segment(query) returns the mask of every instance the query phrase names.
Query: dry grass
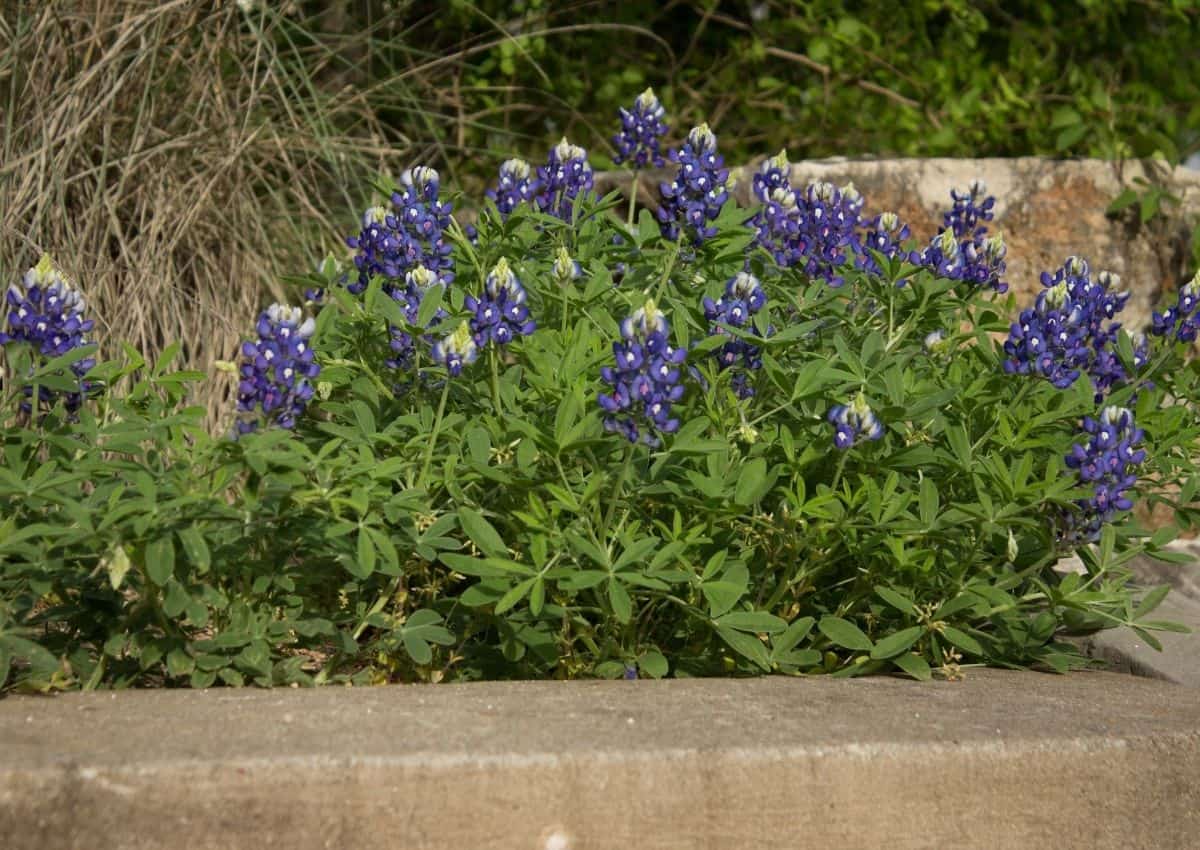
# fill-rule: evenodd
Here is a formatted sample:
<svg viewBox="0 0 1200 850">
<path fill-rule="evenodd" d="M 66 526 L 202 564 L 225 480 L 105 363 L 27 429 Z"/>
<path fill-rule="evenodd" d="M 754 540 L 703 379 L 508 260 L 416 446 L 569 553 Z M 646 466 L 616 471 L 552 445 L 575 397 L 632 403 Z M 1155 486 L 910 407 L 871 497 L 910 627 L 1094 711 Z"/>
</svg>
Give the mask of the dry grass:
<svg viewBox="0 0 1200 850">
<path fill-rule="evenodd" d="M 297 31 L 285 19 L 195 0 L 18 3 L 0 5 L 0 279 L 11 280 L 45 251 L 85 290 L 97 322 L 102 356 L 117 356 L 116 339 L 153 353 L 178 338 L 189 366 L 208 369 L 214 359 L 230 358 L 264 300 L 285 297 L 275 275 L 313 267 L 323 249 L 334 248 L 360 200 L 339 187 L 366 187 L 367 178 L 405 150 L 388 147 L 359 99 L 327 93 L 339 86 L 336 57 L 323 50 L 301 51 L 293 40 Z M 202 398 L 217 419 L 232 389 L 231 381 L 212 380 Z"/>
</svg>

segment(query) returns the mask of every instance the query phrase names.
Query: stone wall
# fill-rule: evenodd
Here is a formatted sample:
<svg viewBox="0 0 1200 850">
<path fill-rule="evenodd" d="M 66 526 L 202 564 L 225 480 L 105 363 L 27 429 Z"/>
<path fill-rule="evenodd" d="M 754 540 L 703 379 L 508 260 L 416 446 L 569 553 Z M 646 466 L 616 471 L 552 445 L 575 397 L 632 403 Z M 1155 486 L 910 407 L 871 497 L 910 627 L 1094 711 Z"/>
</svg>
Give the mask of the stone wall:
<svg viewBox="0 0 1200 850">
<path fill-rule="evenodd" d="M 1189 241 L 1192 226 L 1200 216 L 1200 172 L 1153 163 L 1092 160 L 1054 160 L 1032 157 L 1011 159 L 903 159 L 863 160 L 835 159 L 794 162 L 790 180 L 795 187 L 820 179 L 842 185 L 852 181 L 866 199 L 865 214 L 871 215 L 890 210 L 899 214 L 922 244 L 938 230 L 942 212 L 950 206 L 950 188 L 964 188 L 974 179 L 982 179 L 998 200 L 992 230 L 1003 234 L 1008 245 L 1008 279 L 1020 305 L 1030 301 L 1040 288 L 1039 272 L 1055 270 L 1071 254 L 1086 258 L 1094 271 L 1105 269 L 1120 274 L 1124 287 L 1133 293 L 1124 317 L 1130 328 L 1145 327 L 1163 295 L 1191 277 Z M 1124 187 L 1137 188 L 1136 177 L 1165 186 L 1181 202 L 1145 225 L 1139 225 L 1135 207 L 1118 217 L 1106 217 L 1105 209 Z M 735 195 L 743 205 L 750 202 L 753 165 L 731 169 Z M 628 172 L 610 172 L 597 175 L 597 188 L 604 192 L 629 186 Z M 649 188 L 670 177 L 670 170 L 643 176 L 640 189 L 650 203 Z"/>
</svg>

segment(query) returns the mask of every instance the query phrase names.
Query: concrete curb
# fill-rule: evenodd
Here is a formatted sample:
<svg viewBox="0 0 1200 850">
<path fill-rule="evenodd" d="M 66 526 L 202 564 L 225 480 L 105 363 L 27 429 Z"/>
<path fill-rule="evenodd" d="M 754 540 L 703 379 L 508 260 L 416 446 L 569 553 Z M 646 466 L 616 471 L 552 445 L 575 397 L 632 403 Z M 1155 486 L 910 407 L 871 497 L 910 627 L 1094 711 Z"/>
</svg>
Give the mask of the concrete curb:
<svg viewBox="0 0 1200 850">
<path fill-rule="evenodd" d="M 549 850 L 780 847 L 895 848 L 1193 848 L 1200 826 L 1200 690 L 1102 672 L 1063 676 L 971 669 L 964 681 L 921 684 L 881 676 L 857 681 L 787 679 L 485 684 L 292 691 L 151 691 L 0 700 L 0 846 L 7 848 L 294 848 L 545 848 Z"/>
</svg>

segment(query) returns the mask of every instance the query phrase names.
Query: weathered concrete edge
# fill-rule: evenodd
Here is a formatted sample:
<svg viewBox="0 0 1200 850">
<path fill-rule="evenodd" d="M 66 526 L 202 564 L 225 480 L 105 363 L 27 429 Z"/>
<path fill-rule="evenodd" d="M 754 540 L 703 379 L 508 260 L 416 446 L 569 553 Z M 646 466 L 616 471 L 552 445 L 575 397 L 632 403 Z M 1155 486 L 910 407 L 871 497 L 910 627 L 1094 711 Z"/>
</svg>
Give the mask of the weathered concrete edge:
<svg viewBox="0 0 1200 850">
<path fill-rule="evenodd" d="M 1190 689 L 1105 674 L 1060 677 L 970 671 L 967 683 L 772 681 L 486 685 L 314 692 L 147 693 L 53 701 L 11 700 L 0 703 L 0 846 L 7 848 L 337 848 L 379 845 L 398 848 L 694 848 L 752 847 L 929 848 L 945 846 L 1192 849 L 1200 822 L 1200 695 Z M 129 739 L 111 740 L 128 723 Z"/>
<path fill-rule="evenodd" d="M 334 848 L 370 846 L 384 836 L 392 848 L 680 848 L 837 846 L 841 848 L 984 846 L 996 848 L 1190 848 L 1200 822 L 1200 746 L 1195 735 L 1178 734 L 1146 738 L 1059 742 L 1055 745 L 908 747 L 869 750 L 831 747 L 824 751 L 703 751 L 470 760 L 442 764 L 390 758 L 288 759 L 281 763 L 179 764 L 151 768 L 72 768 L 8 773 L 0 778 L 0 830 L 11 850 L 66 848 Z"/>
</svg>

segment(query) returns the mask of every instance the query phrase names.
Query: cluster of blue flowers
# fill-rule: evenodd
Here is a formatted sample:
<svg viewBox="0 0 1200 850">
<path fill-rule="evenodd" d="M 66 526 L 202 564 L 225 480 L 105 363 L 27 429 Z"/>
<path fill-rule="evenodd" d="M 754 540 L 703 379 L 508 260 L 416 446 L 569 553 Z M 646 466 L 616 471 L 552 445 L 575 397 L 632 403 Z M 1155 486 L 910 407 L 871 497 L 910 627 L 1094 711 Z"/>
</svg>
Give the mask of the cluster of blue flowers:
<svg viewBox="0 0 1200 850">
<path fill-rule="evenodd" d="M 1200 325 L 1200 313 L 1196 309 L 1200 301 L 1200 271 L 1186 284 L 1180 288 L 1175 306 L 1169 308 L 1162 313 L 1153 312 L 1151 332 L 1158 336 L 1173 336 L 1177 341 L 1190 343 L 1195 341 Z"/>
<path fill-rule="evenodd" d="M 1128 378 L 1113 350 L 1120 324 L 1111 320 L 1124 307 L 1130 295 L 1116 291 L 1120 278 L 1102 271 L 1093 282 L 1087 264 L 1081 257 L 1070 257 L 1054 275 L 1042 274 L 1043 291 L 1039 293 L 1033 307 L 1022 311 L 1017 322 L 1013 323 L 1004 348 L 1009 357 L 1003 366 L 1008 373 L 1040 375 L 1060 389 L 1068 388 L 1083 374 L 1090 376 L 1099 402 L 1112 386 Z"/>
<path fill-rule="evenodd" d="M 713 353 L 722 371 L 741 366 L 732 378 L 732 387 L 737 397 L 744 399 L 754 396 L 754 390 L 750 383 L 750 372 L 762 367 L 761 349 L 746 340 L 729 334 L 728 328 L 745 328 L 766 303 L 766 297 L 758 279 L 749 273 L 741 272 L 727 282 L 724 296 L 715 301 L 705 296 L 702 303 L 705 317 L 710 324 L 710 335 L 730 335 L 730 340 Z"/>
<path fill-rule="evenodd" d="M 1136 427 L 1132 412 L 1125 408 L 1111 406 L 1103 408 L 1099 420 L 1086 416 L 1081 426 L 1088 438 L 1085 444 L 1075 444 L 1066 458 L 1067 465 L 1077 471 L 1081 483 L 1092 486 L 1092 496 L 1077 502 L 1075 511 L 1064 515 L 1059 538 L 1072 545 L 1096 541 L 1104 524 L 1110 522 L 1121 512 L 1129 510 L 1134 506 L 1127 493 L 1137 484 L 1137 476 L 1133 469 L 1145 460 L 1147 452 L 1138 447 L 1144 435 L 1142 429 Z"/>
<path fill-rule="evenodd" d="M 538 185 L 529 163 L 522 159 L 515 158 L 504 161 L 500 166 L 497 186 L 486 191 L 486 196 L 494 202 L 502 218 L 507 218 L 519 204 L 534 201 Z"/>
<path fill-rule="evenodd" d="M 652 164 L 656 167 L 662 167 L 665 163 L 660 151 L 661 138 L 669 128 L 663 121 L 665 110 L 651 88 L 648 88 L 635 99 L 632 109 L 620 108 L 621 131 L 611 139 L 618 152 L 613 160 L 617 165 L 629 162 L 638 171 Z"/>
<path fill-rule="evenodd" d="M 765 249 L 779 266 L 801 268 L 810 277 L 823 279 L 834 288 L 845 283 L 839 269 L 852 258 L 861 265 L 862 247 L 858 231 L 862 224 L 861 213 L 864 200 L 852 184 L 841 187 L 822 181 L 811 183 L 802 194 L 795 192 L 789 181 L 790 166 L 785 151 L 763 162 L 753 179 L 753 191 L 764 206 L 751 222 L 756 229 L 755 246 Z M 897 227 L 896 239 L 904 238 Z"/>
<path fill-rule="evenodd" d="M 884 431 L 883 426 L 869 406 L 864 396 L 861 392 L 850 405 L 837 405 L 828 412 L 828 420 L 835 426 L 834 444 L 837 449 L 845 450 L 850 448 L 862 439 L 875 440 L 882 438 Z"/>
<path fill-rule="evenodd" d="M 994 219 L 995 198 L 987 194 L 986 184 L 976 179 L 966 191 L 951 190 L 953 206 L 943 217 L 943 227 L 923 252 L 913 252 L 909 261 L 931 270 L 940 277 L 969 282 L 980 288 L 990 288 L 999 293 L 1007 292 L 1008 285 L 1003 279 L 1006 269 L 1006 247 L 1002 238 L 998 236 L 987 237 L 988 229 L 984 223 Z"/>
<path fill-rule="evenodd" d="M 679 427 L 679 420 L 671 417 L 672 404 L 682 398 L 685 387 L 680 383 L 681 367 L 686 358 L 686 351 L 673 348 L 669 342 L 669 327 L 665 316 L 651 300 L 621 323 L 622 340 L 613 343 L 615 366 L 602 368 L 600 376 L 612 391 L 598 395 L 598 402 L 605 414 L 604 426 L 607 431 L 620 433 L 632 443 L 643 442 L 651 447 L 659 445 L 657 434 L 675 432 Z"/>
<path fill-rule="evenodd" d="M 527 336 L 537 328 L 526 304 L 526 292 L 505 258 L 501 258 L 486 277 L 484 291 L 479 298 L 467 295 L 464 299 L 464 305 L 471 313 L 470 328 L 476 347 L 483 348 L 490 342 L 498 346 L 505 346 L 517 336 Z"/>
<path fill-rule="evenodd" d="M 255 431 L 261 422 L 287 429 L 294 427 L 296 420 L 303 412 L 314 392 L 312 381 L 321 372 L 309 340 L 316 329 L 313 318 L 304 319 L 300 308 L 274 304 L 259 316 L 256 326 L 257 340 L 244 342 L 241 348 L 237 405 L 238 418 L 235 424 L 235 434 L 245 434 Z"/>
<path fill-rule="evenodd" d="M 549 153 L 547 164 L 539 169 L 535 200 L 539 210 L 569 223 L 573 220 L 575 200 L 590 193 L 593 185 L 593 170 L 587 159 L 586 150 L 563 139 Z"/>
<path fill-rule="evenodd" d="M 82 295 L 70 285 L 55 267 L 48 255 L 43 255 L 37 265 L 26 272 L 20 284 L 11 284 L 6 293 L 7 320 L 0 332 L 0 344 L 25 343 L 31 346 L 43 360 L 54 359 L 91 343 L 85 336 L 94 328 L 94 321 L 85 318 L 86 303 Z M 71 364 L 70 370 L 79 381 L 78 390 L 62 393 L 62 398 L 67 411 L 77 411 L 89 387 L 83 377 L 95 364 L 95 357 L 84 357 Z M 51 406 L 59 394 L 44 386 L 39 386 L 38 401 Z M 33 387 L 28 385 L 23 389 L 27 397 L 32 397 Z M 28 412 L 32 407 L 32 403 L 22 403 L 21 408 Z"/>
<path fill-rule="evenodd" d="M 409 270 L 421 266 L 434 274 L 440 282 L 449 284 L 454 278 L 451 246 L 444 235 L 450 226 L 452 206 L 439 200 L 440 180 L 437 170 L 423 166 L 417 166 L 403 173 L 400 187 L 391 196 L 391 210 L 381 207 L 372 207 L 364 213 L 361 230 L 358 236 L 346 238 L 347 244 L 356 251 L 354 261 L 359 275 L 346 286 L 351 293 L 360 294 L 373 276 L 382 276 L 387 279 L 384 288 L 388 292 L 404 279 Z"/>
<path fill-rule="evenodd" d="M 669 153 L 669 158 L 679 166 L 673 182 L 659 184 L 662 203 L 657 212 L 662 237 L 673 242 L 685 234 L 693 245 L 698 246 L 718 233 L 713 224 L 728 199 L 728 169 L 724 168 L 724 161 L 717 151 L 717 138 L 705 123 L 690 130 L 686 141 L 680 148 Z"/>
</svg>

